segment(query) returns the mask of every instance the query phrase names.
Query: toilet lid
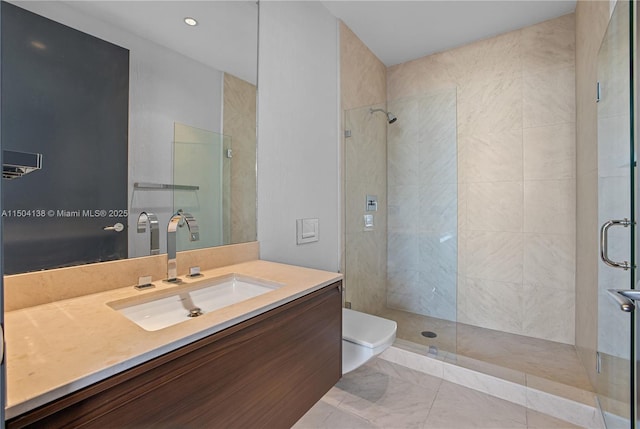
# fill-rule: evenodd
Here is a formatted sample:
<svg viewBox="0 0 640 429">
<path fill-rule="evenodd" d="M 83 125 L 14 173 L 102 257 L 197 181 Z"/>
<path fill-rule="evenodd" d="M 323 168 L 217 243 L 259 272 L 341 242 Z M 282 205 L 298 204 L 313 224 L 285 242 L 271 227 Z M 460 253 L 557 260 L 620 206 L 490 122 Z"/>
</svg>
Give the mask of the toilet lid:
<svg viewBox="0 0 640 429">
<path fill-rule="evenodd" d="M 357 344 L 371 348 L 376 348 L 394 339 L 397 328 L 396 322 L 376 316 L 343 308 L 342 333 L 343 339 Z"/>
</svg>

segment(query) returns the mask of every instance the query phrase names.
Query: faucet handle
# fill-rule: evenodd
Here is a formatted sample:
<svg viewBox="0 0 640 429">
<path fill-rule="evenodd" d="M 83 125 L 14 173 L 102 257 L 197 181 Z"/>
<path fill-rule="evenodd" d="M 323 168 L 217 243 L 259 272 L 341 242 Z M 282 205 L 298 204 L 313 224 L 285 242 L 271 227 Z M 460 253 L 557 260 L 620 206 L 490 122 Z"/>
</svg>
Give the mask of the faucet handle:
<svg viewBox="0 0 640 429">
<path fill-rule="evenodd" d="M 200 267 L 198 266 L 194 266 L 192 267 L 190 267 L 188 277 L 194 278 L 192 277 L 198 277 L 202 275 L 200 272 Z"/>
<path fill-rule="evenodd" d="M 152 276 L 140 276 L 138 279 L 138 283 L 135 287 L 136 289 L 141 290 L 142 290 L 155 287 L 152 282 Z"/>
</svg>

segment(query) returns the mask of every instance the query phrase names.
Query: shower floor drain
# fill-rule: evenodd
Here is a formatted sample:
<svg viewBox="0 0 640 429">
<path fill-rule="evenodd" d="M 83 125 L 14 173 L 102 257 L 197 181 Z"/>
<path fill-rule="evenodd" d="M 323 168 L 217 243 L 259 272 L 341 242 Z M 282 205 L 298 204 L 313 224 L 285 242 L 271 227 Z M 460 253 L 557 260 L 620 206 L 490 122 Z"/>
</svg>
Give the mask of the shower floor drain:
<svg viewBox="0 0 640 429">
<path fill-rule="evenodd" d="M 423 331 L 422 330 L 421 335 L 428 338 L 436 338 L 437 336 L 437 334 L 431 331 Z"/>
</svg>

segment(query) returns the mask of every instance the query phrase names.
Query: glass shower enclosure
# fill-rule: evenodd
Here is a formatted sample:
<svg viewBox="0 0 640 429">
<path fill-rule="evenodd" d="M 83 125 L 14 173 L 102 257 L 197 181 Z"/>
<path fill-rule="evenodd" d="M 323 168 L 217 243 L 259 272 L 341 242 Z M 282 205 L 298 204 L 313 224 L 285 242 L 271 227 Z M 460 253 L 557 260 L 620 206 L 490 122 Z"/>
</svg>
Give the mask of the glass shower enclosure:
<svg viewBox="0 0 640 429">
<path fill-rule="evenodd" d="M 189 241 L 188 234 L 178 234 L 177 250 L 182 251 L 223 245 L 231 243 L 231 162 L 231 137 L 214 132 L 178 123 L 174 123 L 174 174 L 173 212 L 180 210 L 193 215 L 198 222 L 200 239 L 193 242 Z"/>
<path fill-rule="evenodd" d="M 456 117 L 456 89 L 448 89 L 394 100 L 386 104 L 366 106 L 345 111 L 345 293 L 347 302 L 353 309 L 395 320 L 398 324 L 397 338 L 408 347 L 416 348 L 423 353 L 456 352 L 456 313 L 458 242 L 458 187 Z"/>
<path fill-rule="evenodd" d="M 633 312 L 633 301 L 626 297 L 626 292 L 635 288 L 635 205 L 635 188 L 636 162 L 634 146 L 634 108 L 633 69 L 634 47 L 633 38 L 634 6 L 633 2 L 619 1 L 615 7 L 598 55 L 598 94 L 597 101 L 598 123 L 598 218 L 600 226 L 600 247 L 601 259 L 598 263 L 598 316 L 596 394 L 607 428 L 636 428 L 636 406 L 635 367 L 636 345 L 634 327 L 637 312 Z"/>
</svg>

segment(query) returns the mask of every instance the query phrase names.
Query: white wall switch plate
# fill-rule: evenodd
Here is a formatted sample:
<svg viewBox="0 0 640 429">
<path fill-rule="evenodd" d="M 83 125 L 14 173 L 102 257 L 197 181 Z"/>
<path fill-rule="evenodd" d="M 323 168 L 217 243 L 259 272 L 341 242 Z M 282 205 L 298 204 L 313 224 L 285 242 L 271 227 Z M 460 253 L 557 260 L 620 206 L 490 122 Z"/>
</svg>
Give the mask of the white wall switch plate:
<svg viewBox="0 0 640 429">
<path fill-rule="evenodd" d="M 374 218 L 373 214 L 365 214 L 364 217 L 364 225 L 365 229 L 371 230 L 374 226 Z"/>
<path fill-rule="evenodd" d="M 296 219 L 297 243 L 298 245 L 303 244 L 319 241 L 319 220 L 316 218 L 311 218 L 307 219 Z"/>
</svg>

